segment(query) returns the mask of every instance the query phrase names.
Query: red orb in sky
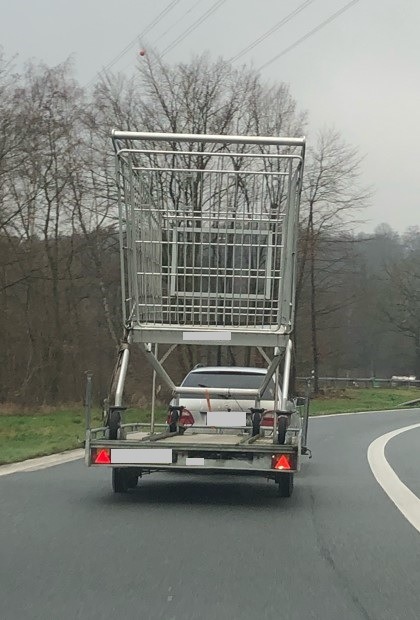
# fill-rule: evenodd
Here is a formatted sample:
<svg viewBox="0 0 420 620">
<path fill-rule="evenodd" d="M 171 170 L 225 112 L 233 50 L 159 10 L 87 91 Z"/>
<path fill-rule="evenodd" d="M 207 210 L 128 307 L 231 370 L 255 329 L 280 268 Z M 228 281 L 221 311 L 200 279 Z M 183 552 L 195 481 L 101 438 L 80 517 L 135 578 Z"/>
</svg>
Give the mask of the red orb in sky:
<svg viewBox="0 0 420 620">
<path fill-rule="evenodd" d="M 145 51 L 144 49 L 140 49 L 139 54 L 140 56 L 144 56 L 146 52 Z"/>
</svg>

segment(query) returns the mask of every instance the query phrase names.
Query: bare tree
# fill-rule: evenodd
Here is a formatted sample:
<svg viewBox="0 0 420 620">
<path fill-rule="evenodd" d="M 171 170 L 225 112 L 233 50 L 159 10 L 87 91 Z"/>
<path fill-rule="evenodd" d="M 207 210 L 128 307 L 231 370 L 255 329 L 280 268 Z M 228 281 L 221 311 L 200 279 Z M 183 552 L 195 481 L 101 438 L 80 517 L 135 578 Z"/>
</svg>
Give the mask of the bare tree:
<svg viewBox="0 0 420 620">
<path fill-rule="evenodd" d="M 386 271 L 385 287 L 387 292 L 384 296 L 382 310 L 389 322 L 392 330 L 400 334 L 412 344 L 414 351 L 413 371 L 419 378 L 420 374 L 420 230 L 417 226 L 408 230 L 403 239 L 404 253 L 400 260 L 388 264 Z"/>
<path fill-rule="evenodd" d="M 309 304 L 311 329 L 312 366 L 314 377 L 314 388 L 316 393 L 319 389 L 319 369 L 320 359 L 318 337 L 318 312 L 317 297 L 319 292 L 320 274 L 318 253 L 322 243 L 332 236 L 339 233 L 340 237 L 353 228 L 356 221 L 356 216 L 368 203 L 370 196 L 370 190 L 360 185 L 361 164 L 362 160 L 356 148 L 347 144 L 336 130 L 326 129 L 319 133 L 315 146 L 309 150 L 306 171 L 306 180 L 303 194 L 304 198 L 301 213 L 301 241 L 300 264 L 298 273 L 296 303 L 298 309 L 305 276 L 307 277 L 310 294 Z M 323 269 L 325 274 L 326 265 Z"/>
</svg>

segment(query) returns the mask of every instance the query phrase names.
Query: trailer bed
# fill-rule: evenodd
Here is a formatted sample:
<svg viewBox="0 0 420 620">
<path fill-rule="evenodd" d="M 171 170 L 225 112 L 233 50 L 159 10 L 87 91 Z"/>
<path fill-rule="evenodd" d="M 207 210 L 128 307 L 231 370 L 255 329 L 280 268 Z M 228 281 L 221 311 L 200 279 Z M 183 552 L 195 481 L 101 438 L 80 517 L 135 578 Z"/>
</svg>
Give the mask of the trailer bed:
<svg viewBox="0 0 420 620">
<path fill-rule="evenodd" d="M 160 439 L 158 444 L 172 444 L 176 446 L 181 445 L 200 445 L 198 446 L 208 445 L 214 448 L 216 446 L 246 446 L 245 440 L 250 438 L 241 434 L 236 435 L 205 433 L 190 433 L 192 434 L 177 435 Z M 130 441 L 139 442 L 137 441 L 147 442 L 146 438 L 150 436 L 150 432 L 137 432 L 128 434 L 124 444 L 130 443 Z M 268 436 L 259 438 L 251 445 L 257 445 L 270 446 L 271 451 L 273 446 L 272 438 Z"/>
</svg>

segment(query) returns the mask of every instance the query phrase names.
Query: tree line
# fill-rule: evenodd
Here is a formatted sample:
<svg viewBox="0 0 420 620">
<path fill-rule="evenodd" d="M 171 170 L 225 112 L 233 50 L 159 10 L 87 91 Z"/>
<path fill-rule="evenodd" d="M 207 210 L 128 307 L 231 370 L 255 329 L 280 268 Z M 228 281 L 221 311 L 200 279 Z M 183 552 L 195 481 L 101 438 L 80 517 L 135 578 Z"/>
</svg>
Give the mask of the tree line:
<svg viewBox="0 0 420 620">
<path fill-rule="evenodd" d="M 80 401 L 83 395 L 84 371 L 93 370 L 97 397 L 105 397 L 122 329 L 121 318 L 118 223 L 114 164 L 110 139 L 111 129 L 219 134 L 304 135 L 307 128 L 307 116 L 298 106 L 286 83 L 268 84 L 250 67 L 233 68 L 229 63 L 204 56 L 170 66 L 151 53 L 138 67 L 134 76 L 103 74 L 88 91 L 74 79 L 70 62 L 53 67 L 31 62 L 19 75 L 4 53 L 0 58 L 0 336 L 3 358 L 0 368 L 0 402 L 36 404 Z M 315 374 L 315 383 L 321 374 L 385 376 L 412 373 L 420 377 L 420 230 L 411 229 L 401 236 L 383 224 L 371 236 L 355 232 L 373 193 L 360 183 L 361 158 L 356 148 L 346 143 L 334 129 L 326 129 L 310 138 L 302 200 L 297 281 L 297 324 L 295 334 L 295 363 L 297 375 Z M 204 347 L 195 351 L 185 346 L 168 358 L 169 367 L 179 379 L 194 363 L 261 364 L 261 359 L 247 351 Z M 152 373 L 138 353 L 131 366 L 127 389 L 128 401 L 137 403 L 149 398 Z"/>
</svg>

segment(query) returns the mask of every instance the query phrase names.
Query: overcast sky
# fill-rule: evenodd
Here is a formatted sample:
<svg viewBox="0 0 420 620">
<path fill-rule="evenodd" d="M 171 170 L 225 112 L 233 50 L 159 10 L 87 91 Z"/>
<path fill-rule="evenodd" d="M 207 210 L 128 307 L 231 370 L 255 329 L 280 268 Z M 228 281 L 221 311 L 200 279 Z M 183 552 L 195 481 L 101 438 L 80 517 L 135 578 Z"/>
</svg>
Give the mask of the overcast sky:
<svg viewBox="0 0 420 620">
<path fill-rule="evenodd" d="M 320 127 L 332 125 L 341 132 L 346 141 L 358 147 L 364 156 L 363 173 L 365 182 L 373 185 L 375 192 L 371 207 L 366 211 L 364 230 L 371 231 L 382 222 L 387 222 L 400 233 L 410 226 L 420 225 L 420 179 L 419 168 L 420 123 L 418 110 L 420 102 L 420 0 L 358 0 L 338 17 L 263 69 L 261 73 L 269 79 L 288 82 L 300 108 L 309 111 L 308 143 Z M 0 41 L 7 56 L 18 54 L 18 64 L 30 58 L 42 60 L 51 65 L 58 64 L 73 55 L 76 77 L 84 85 L 128 47 L 126 52 L 112 68 L 131 71 L 137 61 L 139 48 L 153 46 L 162 52 L 202 16 L 202 21 L 165 55 L 168 61 L 187 60 L 191 54 L 209 50 L 214 56 L 233 57 L 297 8 L 302 11 L 236 62 L 252 63 L 257 69 L 291 46 L 347 4 L 348 0 L 171 0 L 1 0 Z M 137 38 L 166 7 L 171 7 L 143 37 Z M 205 17 L 212 7 L 217 10 Z"/>
</svg>

